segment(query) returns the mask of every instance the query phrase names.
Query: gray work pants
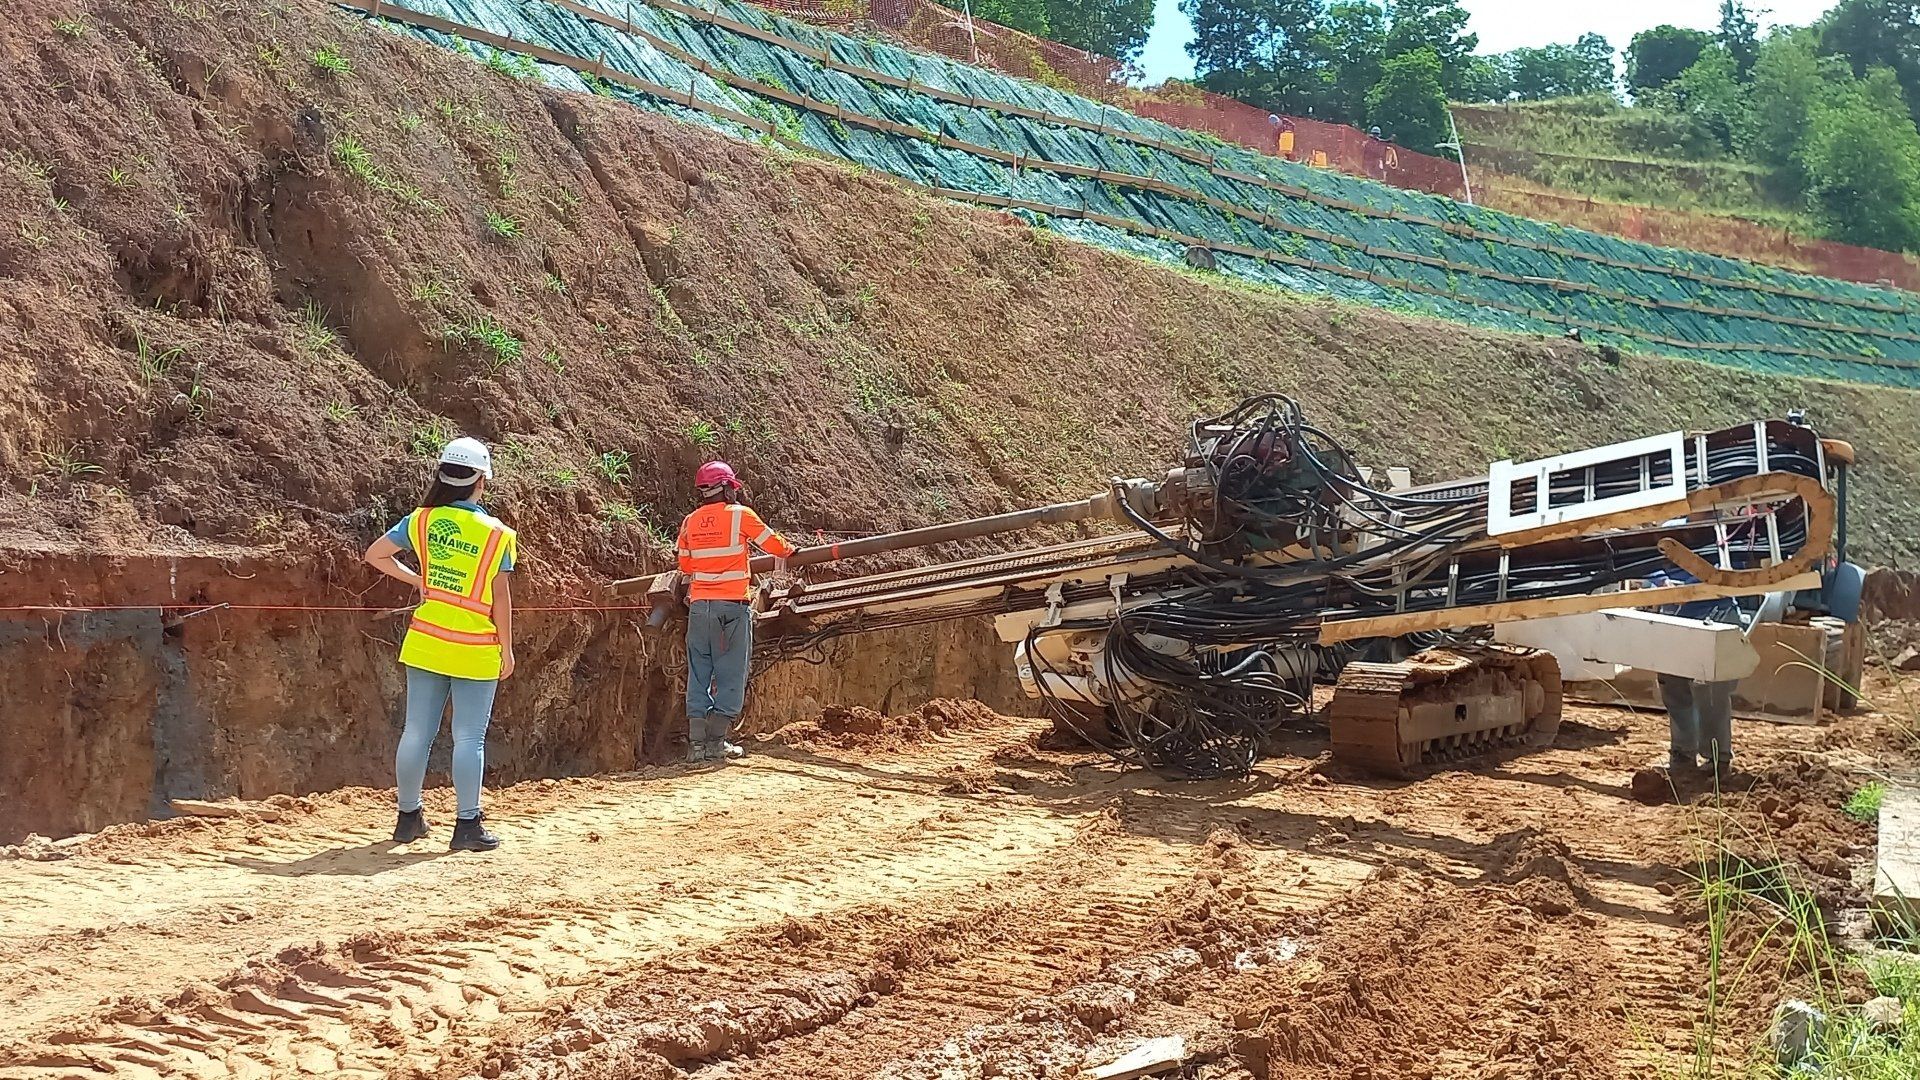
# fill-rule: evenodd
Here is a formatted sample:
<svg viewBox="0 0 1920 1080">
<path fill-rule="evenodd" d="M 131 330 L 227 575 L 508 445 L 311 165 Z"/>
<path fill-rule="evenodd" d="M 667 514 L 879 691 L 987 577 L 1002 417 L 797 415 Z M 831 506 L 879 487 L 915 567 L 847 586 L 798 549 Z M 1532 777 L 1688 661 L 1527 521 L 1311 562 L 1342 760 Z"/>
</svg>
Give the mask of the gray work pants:
<svg viewBox="0 0 1920 1080">
<path fill-rule="evenodd" d="M 1670 766 L 1678 768 L 1693 768 L 1702 763 L 1724 770 L 1732 760 L 1732 703 L 1735 681 L 1708 683 L 1662 674 L 1658 679 L 1663 701 L 1668 712 L 1670 731 Z"/>
<path fill-rule="evenodd" d="M 690 603 L 687 629 L 688 677 L 686 699 L 689 733 L 688 759 L 693 762 L 720 758 L 726 737 L 743 708 L 751 656 L 752 612 L 747 602 L 698 600 Z"/>
</svg>

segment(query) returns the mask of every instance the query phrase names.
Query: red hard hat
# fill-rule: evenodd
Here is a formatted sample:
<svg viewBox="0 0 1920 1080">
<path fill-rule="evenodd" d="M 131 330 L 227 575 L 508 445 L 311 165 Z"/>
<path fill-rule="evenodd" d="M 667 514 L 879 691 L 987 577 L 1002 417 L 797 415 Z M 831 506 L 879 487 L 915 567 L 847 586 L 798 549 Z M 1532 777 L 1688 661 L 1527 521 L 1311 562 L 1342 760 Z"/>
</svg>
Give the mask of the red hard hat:
<svg viewBox="0 0 1920 1080">
<path fill-rule="evenodd" d="M 696 487 L 705 488 L 724 485 L 739 488 L 741 485 L 733 469 L 723 461 L 711 461 L 700 466 L 696 473 L 695 480 Z"/>
</svg>

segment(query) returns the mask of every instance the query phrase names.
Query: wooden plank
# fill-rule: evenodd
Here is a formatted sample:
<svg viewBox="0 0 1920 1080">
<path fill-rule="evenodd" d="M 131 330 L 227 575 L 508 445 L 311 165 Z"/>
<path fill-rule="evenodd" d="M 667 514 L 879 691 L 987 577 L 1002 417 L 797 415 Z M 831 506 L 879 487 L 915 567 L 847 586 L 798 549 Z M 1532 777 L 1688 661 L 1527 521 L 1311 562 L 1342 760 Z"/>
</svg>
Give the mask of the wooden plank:
<svg viewBox="0 0 1920 1080">
<path fill-rule="evenodd" d="M 1083 1073 L 1086 1080 L 1134 1080 L 1178 1068 L 1187 1058 L 1186 1042 L 1183 1036 L 1170 1036 L 1149 1040 L 1112 1063 Z"/>
<path fill-rule="evenodd" d="M 1911 930 L 1920 916 L 1920 778 L 1909 778 L 1889 784 L 1880 809 L 1875 881 L 1872 907 L 1876 921 L 1885 929 Z"/>
<path fill-rule="evenodd" d="M 175 813 L 186 816 L 221 818 L 254 817 L 264 821 L 278 821 L 282 815 L 279 810 L 260 803 L 234 800 L 216 802 L 186 799 L 171 799 L 169 805 Z"/>
<path fill-rule="evenodd" d="M 1618 608 L 1629 596 L 1634 607 L 1650 607 L 1742 595 L 1752 590 L 1701 583 L 1635 590 L 1628 594 L 1612 593 L 1517 601 L 1327 622 L 1320 627 L 1319 643 L 1324 645 L 1370 637 L 1394 637 L 1413 632 L 1493 624 Z M 1810 571 L 1776 585 L 1781 591 L 1819 588 L 1820 574 Z"/>
<path fill-rule="evenodd" d="M 1734 716 L 1739 719 L 1812 726 L 1824 722 L 1827 713 L 1826 692 L 1829 682 L 1822 674 L 1805 666 L 1804 656 L 1818 660 L 1830 645 L 1826 627 L 1785 624 L 1764 624 L 1755 628 L 1750 638 L 1761 657 L 1753 674 L 1737 682 L 1734 695 Z M 1602 705 L 1624 705 L 1656 711 L 1665 709 L 1654 673 L 1631 668 L 1609 680 L 1570 680 L 1565 689 L 1567 698 Z"/>
</svg>

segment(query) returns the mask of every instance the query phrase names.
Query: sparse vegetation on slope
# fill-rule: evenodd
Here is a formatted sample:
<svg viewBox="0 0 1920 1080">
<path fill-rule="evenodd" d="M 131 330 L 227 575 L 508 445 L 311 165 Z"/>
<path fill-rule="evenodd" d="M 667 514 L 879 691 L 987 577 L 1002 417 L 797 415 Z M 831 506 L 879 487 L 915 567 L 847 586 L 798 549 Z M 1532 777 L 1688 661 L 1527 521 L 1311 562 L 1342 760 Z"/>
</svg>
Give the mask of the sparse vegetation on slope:
<svg viewBox="0 0 1920 1080">
<path fill-rule="evenodd" d="M 767 151 L 612 102 L 475 73 L 481 62 L 405 40 L 311 0 L 231 18 L 196 19 L 161 6 L 108 3 L 78 44 L 53 30 L 54 7 L 4 28 L 24 93 L 49 97 L 0 117 L 0 161 L 33 160 L 0 168 L 0 209 L 50 247 L 0 234 L 1 332 L 17 343 L 0 400 L 0 465 L 10 476 L 0 515 L 15 534 L 71 543 L 104 514 L 124 521 L 114 543 L 168 550 L 197 543 L 358 545 L 416 493 L 422 448 L 456 430 L 524 448 L 524 465 L 503 469 L 492 507 L 542 538 L 532 574 L 599 577 L 632 569 L 654 540 L 612 505 L 686 506 L 691 467 L 716 453 L 743 467 L 768 515 L 799 531 L 867 532 L 1085 493 L 1114 473 L 1162 469 L 1188 416 L 1260 386 L 1290 390 L 1374 464 L 1409 464 L 1423 478 L 1474 472 L 1495 456 L 1540 454 L 1641 433 L 1809 406 L 1817 422 L 1863 446 L 1855 538 L 1867 558 L 1912 558 L 1920 531 L 1912 485 L 1920 467 L 1913 395 L 1758 376 L 1643 356 L 1605 357 L 1574 342 L 1485 332 L 1230 284 L 1062 240 L 1001 215 L 923 198 L 840 164 L 796 158 L 769 169 Z M 33 494 L 44 453 L 87 463 L 52 505 Z M 325 46 L 353 73 L 324 76 L 289 62 Z M 182 356 L 145 385 L 139 342 Z M 125 189 L 103 182 L 97 162 L 120 160 L 138 172 Z M 598 467 L 608 446 L 631 452 L 630 476 Z M 217 410 L 167 405 L 197 386 Z"/>
</svg>

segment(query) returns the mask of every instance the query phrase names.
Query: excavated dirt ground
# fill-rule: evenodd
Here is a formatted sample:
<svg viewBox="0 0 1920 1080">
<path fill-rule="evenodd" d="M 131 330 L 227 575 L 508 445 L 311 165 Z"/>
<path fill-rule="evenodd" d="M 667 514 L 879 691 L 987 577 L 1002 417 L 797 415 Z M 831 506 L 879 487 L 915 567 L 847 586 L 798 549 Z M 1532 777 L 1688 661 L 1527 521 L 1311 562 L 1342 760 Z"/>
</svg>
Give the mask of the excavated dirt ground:
<svg viewBox="0 0 1920 1080">
<path fill-rule="evenodd" d="M 1828 728 L 1740 725 L 1751 792 L 1656 806 L 1633 801 L 1627 777 L 1664 746 L 1660 717 L 1577 706 L 1555 748 L 1404 782 L 1363 781 L 1328 764 L 1309 730 L 1244 782 L 1176 783 L 1118 769 L 1091 753 L 1047 749 L 1043 721 L 1002 718 L 969 703 L 936 702 L 899 718 L 835 709 L 730 767 L 526 783 L 491 795 L 487 810 L 507 845 L 492 855 L 444 853 L 449 792 L 429 792 L 437 839 L 398 849 L 386 840 L 391 793 L 361 789 L 273 802 L 265 817 L 116 826 L 74 844 L 31 846 L 0 866 L 0 1014 L 8 1017 L 0 1077 L 342 1075 L 568 1077 L 1060 1077 L 1112 1060 L 1147 1037 L 1184 1036 L 1194 1077 L 1632 1078 L 1694 1061 L 1705 943 L 1688 882 L 1713 820 L 1777 827 L 1776 854 L 1838 913 L 1857 907 L 1874 834 L 1837 811 L 1861 769 L 1890 759 L 1891 720 L 1857 713 Z M 1736 1067 L 1771 1005 L 1771 984 L 1723 1010 L 1722 1061 Z"/>
</svg>

